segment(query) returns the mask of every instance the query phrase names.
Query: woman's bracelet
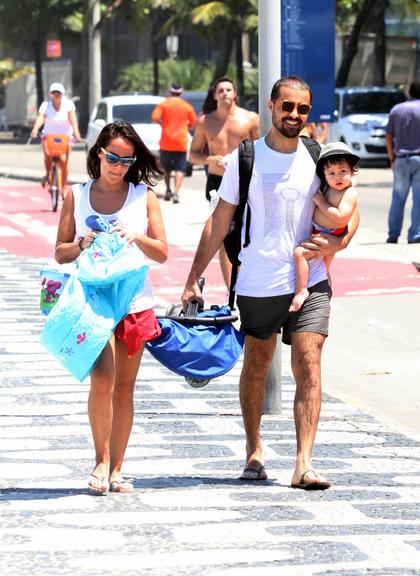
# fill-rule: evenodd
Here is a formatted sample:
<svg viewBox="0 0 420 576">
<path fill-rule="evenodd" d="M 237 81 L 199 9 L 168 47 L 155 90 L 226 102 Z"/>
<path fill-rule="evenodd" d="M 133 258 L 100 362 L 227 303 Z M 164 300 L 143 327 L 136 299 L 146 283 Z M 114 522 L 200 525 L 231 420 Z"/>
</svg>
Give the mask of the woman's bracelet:
<svg viewBox="0 0 420 576">
<path fill-rule="evenodd" d="M 78 245 L 80 249 L 80 251 L 82 251 L 85 249 L 82 247 L 82 243 L 84 239 L 84 237 L 83 237 L 79 240 Z"/>
</svg>

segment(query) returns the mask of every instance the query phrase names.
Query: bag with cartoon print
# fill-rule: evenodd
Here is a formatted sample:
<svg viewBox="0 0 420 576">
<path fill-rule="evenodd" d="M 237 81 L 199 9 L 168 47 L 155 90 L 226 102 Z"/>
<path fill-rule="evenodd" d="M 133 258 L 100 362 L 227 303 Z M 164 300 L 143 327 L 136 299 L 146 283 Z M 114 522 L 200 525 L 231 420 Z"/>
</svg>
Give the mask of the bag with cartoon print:
<svg viewBox="0 0 420 576">
<path fill-rule="evenodd" d="M 90 252 L 91 258 L 79 259 L 78 268 L 68 281 L 65 289 L 47 317 L 41 336 L 41 342 L 49 352 L 57 358 L 69 372 L 82 382 L 93 368 L 99 356 L 109 340 L 116 325 L 128 312 L 133 299 L 143 287 L 147 275 L 148 267 L 142 259 L 137 260 L 137 265 L 131 268 L 128 276 L 125 267 L 116 263 L 118 258 L 114 258 L 112 270 L 108 268 L 112 281 L 104 281 L 105 270 L 109 263 L 104 250 L 101 257 L 95 259 L 94 252 L 111 240 L 112 235 L 102 234 L 98 237 L 109 238 L 103 243 L 95 243 L 82 254 Z M 120 249 L 121 261 L 125 258 L 124 249 Z M 99 281 L 95 282 L 95 267 Z M 96 267 L 91 264 L 96 262 Z"/>
</svg>

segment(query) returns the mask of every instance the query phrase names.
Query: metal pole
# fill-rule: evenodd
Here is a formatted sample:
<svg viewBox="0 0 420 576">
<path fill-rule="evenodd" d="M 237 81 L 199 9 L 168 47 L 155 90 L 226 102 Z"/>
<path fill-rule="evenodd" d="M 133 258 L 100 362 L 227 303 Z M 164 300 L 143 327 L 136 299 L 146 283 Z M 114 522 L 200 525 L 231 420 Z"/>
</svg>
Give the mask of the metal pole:
<svg viewBox="0 0 420 576">
<path fill-rule="evenodd" d="M 101 97 L 102 80 L 101 77 L 101 34 L 99 29 L 97 26 L 100 20 L 100 4 L 99 0 L 89 0 L 90 15 L 89 40 L 89 114 L 91 113 L 94 107 Z"/>
<path fill-rule="evenodd" d="M 259 16 L 259 38 L 258 42 L 259 60 L 259 100 L 260 134 L 265 135 L 271 127 L 271 118 L 267 105 L 273 84 L 280 78 L 281 72 L 281 0 L 259 0 L 258 6 Z M 281 414 L 281 340 L 279 336 L 272 363 L 265 384 L 265 398 L 263 410 L 263 414 Z"/>
<path fill-rule="evenodd" d="M 265 396 L 263 410 L 263 414 L 281 414 L 281 399 L 282 395 L 281 384 L 281 336 L 277 335 L 277 343 L 272 362 L 265 384 Z"/>
<path fill-rule="evenodd" d="M 271 117 L 267 105 L 273 83 L 280 78 L 281 68 L 281 4 L 281 0 L 259 0 L 258 6 L 259 18 L 258 48 L 259 68 L 259 99 L 260 135 L 267 134 L 271 126 Z"/>
</svg>

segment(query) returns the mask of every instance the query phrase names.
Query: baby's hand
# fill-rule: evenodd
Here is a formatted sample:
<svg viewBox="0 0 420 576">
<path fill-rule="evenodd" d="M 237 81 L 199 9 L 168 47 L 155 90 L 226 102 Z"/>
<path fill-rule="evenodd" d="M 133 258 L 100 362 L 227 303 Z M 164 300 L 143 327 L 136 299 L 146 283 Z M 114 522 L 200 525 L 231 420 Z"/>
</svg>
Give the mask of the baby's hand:
<svg viewBox="0 0 420 576">
<path fill-rule="evenodd" d="M 324 196 L 320 190 L 318 190 L 318 191 L 314 197 L 313 198 L 314 203 L 318 206 L 323 202 L 325 201 Z"/>
</svg>

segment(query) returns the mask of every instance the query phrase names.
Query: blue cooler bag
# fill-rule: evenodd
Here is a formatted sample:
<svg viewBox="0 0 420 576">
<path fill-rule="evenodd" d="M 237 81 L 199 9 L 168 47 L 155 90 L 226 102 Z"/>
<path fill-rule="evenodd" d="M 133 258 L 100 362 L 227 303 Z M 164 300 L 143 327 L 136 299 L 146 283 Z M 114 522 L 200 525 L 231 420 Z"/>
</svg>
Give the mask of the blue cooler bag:
<svg viewBox="0 0 420 576">
<path fill-rule="evenodd" d="M 231 315 L 231 309 L 227 306 L 199 312 L 195 318 L 181 316 L 158 317 L 162 332 L 160 336 L 145 345 L 154 358 L 167 368 L 179 375 L 185 377 L 192 386 L 200 387 L 206 384 L 211 379 L 221 376 L 233 368 L 241 354 L 245 337 L 231 323 L 238 318 Z"/>
<path fill-rule="evenodd" d="M 142 289 L 149 269 L 141 257 L 127 258 L 127 251 L 132 249 L 115 234 L 100 234 L 88 249 L 82 252 L 76 273 L 69 279 L 57 303 L 48 315 L 41 337 L 41 342 L 51 354 L 55 356 L 71 374 L 81 381 L 91 372 L 100 354 L 109 340 L 116 325 L 127 314 L 134 296 Z M 127 265 L 131 270 L 127 275 Z"/>
</svg>

